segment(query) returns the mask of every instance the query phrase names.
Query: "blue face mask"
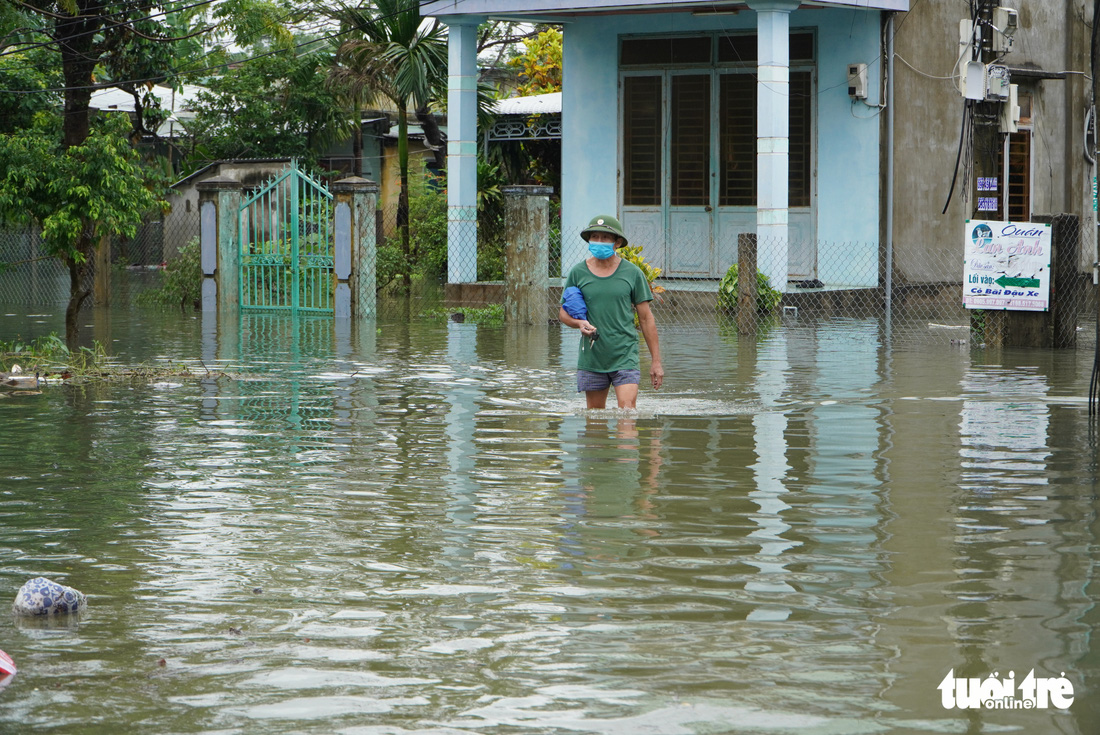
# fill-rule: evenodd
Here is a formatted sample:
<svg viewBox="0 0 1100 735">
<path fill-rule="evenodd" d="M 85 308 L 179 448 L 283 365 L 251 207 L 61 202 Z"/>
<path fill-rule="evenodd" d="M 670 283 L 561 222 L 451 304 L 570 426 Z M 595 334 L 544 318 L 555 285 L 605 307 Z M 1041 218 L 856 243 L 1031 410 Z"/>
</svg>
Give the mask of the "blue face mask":
<svg viewBox="0 0 1100 735">
<path fill-rule="evenodd" d="M 610 258 L 614 253 L 614 246 L 608 243 L 590 242 L 588 246 L 589 252 L 596 258 L 601 260 Z"/>
</svg>

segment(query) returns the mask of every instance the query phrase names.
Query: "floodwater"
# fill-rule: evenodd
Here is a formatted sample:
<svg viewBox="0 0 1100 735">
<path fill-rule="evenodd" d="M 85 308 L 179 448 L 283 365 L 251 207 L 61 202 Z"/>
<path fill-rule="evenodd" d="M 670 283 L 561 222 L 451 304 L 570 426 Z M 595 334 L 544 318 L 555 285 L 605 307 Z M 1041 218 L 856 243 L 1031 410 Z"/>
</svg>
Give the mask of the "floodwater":
<svg viewBox="0 0 1100 735">
<path fill-rule="evenodd" d="M 622 734 L 767 733 L 1095 733 L 1100 717 L 1100 656 L 1091 633 L 1099 618 L 1096 432 L 1085 403 L 1093 351 L 992 351 L 927 339 L 887 345 L 874 319 L 797 320 L 745 341 L 713 329 L 665 328 L 666 387 L 656 394 L 643 386 L 638 412 L 588 411 L 571 389 L 576 333 L 556 327 L 520 329 L 394 318 L 353 330 L 330 321 L 256 316 L 218 330 L 195 315 L 117 312 L 89 315 L 86 331 L 126 362 L 175 360 L 211 368 L 208 378 L 46 387 L 40 395 L 0 398 L 0 606 L 9 605 L 23 581 L 42 574 L 87 592 L 90 610 L 74 627 L 46 627 L 0 618 L 0 644 L 20 670 L 0 695 L 0 733 Z M 940 684 L 952 674 L 1003 694 L 1012 708 L 945 708 Z M 29 315 L 0 316 L 0 339 L 59 331 L 61 314 Z M 1073 696 L 1072 705 L 1024 708 L 1023 682 L 1031 671 L 1039 684 Z"/>
</svg>

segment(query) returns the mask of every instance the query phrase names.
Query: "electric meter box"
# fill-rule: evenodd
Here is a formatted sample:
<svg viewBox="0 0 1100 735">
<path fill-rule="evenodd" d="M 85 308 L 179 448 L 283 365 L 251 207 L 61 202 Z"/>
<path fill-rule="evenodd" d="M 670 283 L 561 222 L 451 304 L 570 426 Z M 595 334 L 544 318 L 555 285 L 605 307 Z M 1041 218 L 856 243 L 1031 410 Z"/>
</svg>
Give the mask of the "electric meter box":
<svg viewBox="0 0 1100 735">
<path fill-rule="evenodd" d="M 867 66 L 863 63 L 856 63 L 847 65 L 848 95 L 854 99 L 867 99 Z"/>
<path fill-rule="evenodd" d="M 1015 9 L 1004 7 L 994 7 L 992 15 L 992 24 L 994 28 L 992 39 L 992 50 L 996 53 L 1002 54 L 1010 51 L 1013 42 L 1013 38 L 1018 28 L 1018 15 Z"/>
</svg>

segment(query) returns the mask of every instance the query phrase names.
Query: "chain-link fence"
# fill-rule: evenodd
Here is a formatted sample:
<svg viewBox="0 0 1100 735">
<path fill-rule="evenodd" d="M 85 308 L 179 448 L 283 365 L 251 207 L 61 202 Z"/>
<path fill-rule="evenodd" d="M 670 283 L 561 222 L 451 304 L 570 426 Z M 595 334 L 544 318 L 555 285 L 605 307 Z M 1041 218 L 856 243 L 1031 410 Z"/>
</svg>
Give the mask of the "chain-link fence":
<svg viewBox="0 0 1100 735">
<path fill-rule="evenodd" d="M 0 228 L 0 303 L 9 306 L 33 306 L 63 303 L 68 299 L 70 284 L 69 271 L 59 259 L 46 255 L 39 233 L 30 228 Z"/>
<path fill-rule="evenodd" d="M 1091 268 L 1096 259 L 1096 234 L 1073 218 L 1065 218 L 1052 243 L 1057 262 L 1050 251 L 1025 260 L 1007 252 L 989 262 L 988 280 L 1009 284 L 1001 290 L 1023 296 L 1041 285 L 1050 296 L 1045 311 L 1018 311 L 993 299 L 989 308 L 967 308 L 963 303 L 967 257 L 961 230 L 959 242 L 894 257 L 876 242 L 775 242 L 740 236 L 713 247 L 709 242 L 679 242 L 673 247 L 638 241 L 617 252 L 639 265 L 652 282 L 652 308 L 662 329 L 704 328 L 748 334 L 784 325 L 850 318 L 876 318 L 892 340 L 999 345 L 1024 344 L 1065 347 L 1094 344 L 1097 303 Z M 510 285 L 532 281 L 520 259 L 508 257 L 530 247 L 532 223 L 522 216 L 511 222 L 505 209 L 490 218 L 478 211 L 476 235 L 471 223 L 457 229 L 459 237 L 448 246 L 444 207 L 432 213 L 436 219 L 419 219 L 413 203 L 408 250 L 404 248 L 395 208 L 381 213 L 385 246 L 392 249 L 388 261 L 400 271 L 411 273 L 409 289 L 422 311 L 449 309 L 460 315 L 464 310 L 504 304 Z M 556 320 L 562 285 L 570 268 L 589 255 L 579 230 L 563 232 L 554 216 L 538 226 L 547 277 L 546 320 Z M 752 308 L 738 305 L 738 274 L 745 245 L 751 241 L 755 250 L 756 298 Z M 403 277 L 383 278 L 383 293 L 394 295 L 404 292 Z M 787 275 L 785 283 L 766 277 L 768 271 Z M 466 278 L 445 280 L 457 272 Z"/>
<path fill-rule="evenodd" d="M 0 304 L 12 306 L 53 306 L 67 303 L 70 292 L 70 271 L 59 258 L 51 256 L 38 231 L 33 228 L 10 228 L 0 228 Z M 143 289 L 155 284 L 155 275 L 178 251 L 177 240 L 182 237 L 184 245 L 190 238 L 198 236 L 198 214 L 192 217 L 178 218 L 174 221 L 173 237 L 166 237 L 164 219 L 151 219 L 142 225 L 132 238 L 116 238 L 111 241 L 109 261 L 112 272 L 112 282 L 118 288 L 112 288 L 111 299 L 127 301 Z M 99 262 L 96 258 L 92 258 L 84 275 L 84 287 L 94 291 L 95 270 Z M 85 302 L 89 307 L 95 303 L 94 297 Z"/>
<path fill-rule="evenodd" d="M 753 334 L 792 324 L 855 318 L 876 319 L 893 341 L 940 341 L 958 344 L 1038 344 L 1061 347 L 1094 345 L 1098 290 L 1092 280 L 1092 265 L 1096 260 L 1096 235 L 1091 226 L 1066 217 L 1053 243 L 1056 257 L 1040 264 L 1045 291 L 1049 277 L 1050 307 L 1040 312 L 1009 311 L 1002 306 L 973 310 L 964 306 L 966 260 L 962 232 L 959 243 L 889 254 L 879 242 L 755 242 L 755 259 L 743 260 L 748 240 L 742 235 L 717 244 L 679 241 L 674 247 L 638 239 L 620 253 L 640 266 L 651 282 L 653 311 L 661 330 L 714 329 L 725 333 Z M 551 321 L 556 320 L 565 273 L 589 255 L 579 230 L 562 232 L 556 208 L 510 209 L 503 195 L 488 201 L 464 220 L 449 222 L 445 190 L 428 186 L 415 190 L 406 215 L 393 200 L 381 200 L 377 216 L 377 278 L 379 314 L 384 318 L 446 315 L 456 319 L 501 317 L 508 298 L 542 298 L 534 312 Z M 148 222 L 135 237 L 112 245 L 113 303 L 126 303 L 140 290 L 156 283 L 161 267 L 199 234 L 198 210 Z M 32 230 L 0 230 L 0 305 L 64 305 L 69 293 L 69 272 L 57 259 L 44 256 L 42 242 Z M 1017 258 L 1006 257 L 987 278 L 1011 284 L 1030 283 Z M 738 304 L 738 274 L 756 260 L 756 301 Z M 789 280 L 779 285 L 765 273 L 784 270 Z M 532 247 L 538 266 L 531 266 Z"/>
</svg>

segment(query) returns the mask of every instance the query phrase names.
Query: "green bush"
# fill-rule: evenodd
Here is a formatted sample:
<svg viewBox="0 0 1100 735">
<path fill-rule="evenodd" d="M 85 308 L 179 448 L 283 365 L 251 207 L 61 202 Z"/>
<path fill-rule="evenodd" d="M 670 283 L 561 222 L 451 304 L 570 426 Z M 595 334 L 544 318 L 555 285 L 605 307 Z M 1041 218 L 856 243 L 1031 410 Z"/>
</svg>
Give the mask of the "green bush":
<svg viewBox="0 0 1100 735">
<path fill-rule="evenodd" d="M 736 311 L 737 301 L 738 265 L 733 263 L 719 283 L 717 308 L 726 311 Z M 756 310 L 760 313 L 767 313 L 773 311 L 779 304 L 782 298 L 782 293 L 771 287 L 768 277 L 758 270 L 756 276 L 757 289 Z"/>
<path fill-rule="evenodd" d="M 479 156 L 477 163 L 478 188 L 477 203 L 478 238 L 477 277 L 479 281 L 495 281 L 504 279 L 505 259 L 505 249 L 508 237 L 506 218 L 506 205 L 502 191 L 507 182 L 502 168 L 485 160 Z"/>
<path fill-rule="evenodd" d="M 175 308 L 199 308 L 201 301 L 201 285 L 202 279 L 200 246 L 198 238 L 192 238 L 160 274 L 160 285 L 145 291 L 137 296 L 137 301 L 140 305 Z"/>
</svg>

